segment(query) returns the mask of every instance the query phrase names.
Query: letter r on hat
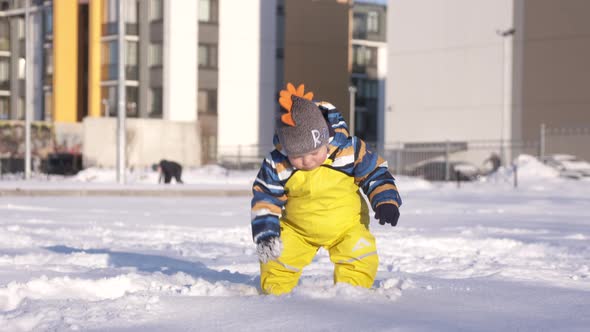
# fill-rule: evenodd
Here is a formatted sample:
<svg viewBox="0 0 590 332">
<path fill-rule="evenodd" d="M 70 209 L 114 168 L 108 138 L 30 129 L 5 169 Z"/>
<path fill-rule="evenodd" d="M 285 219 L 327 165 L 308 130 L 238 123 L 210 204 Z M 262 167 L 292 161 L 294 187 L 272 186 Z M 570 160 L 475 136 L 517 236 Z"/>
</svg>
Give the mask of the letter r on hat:
<svg viewBox="0 0 590 332">
<path fill-rule="evenodd" d="M 321 145 L 321 141 L 319 140 L 320 136 L 321 135 L 319 130 L 314 129 L 310 131 L 312 132 L 311 133 L 314 141 L 314 148 L 315 148 L 320 145 Z"/>
</svg>

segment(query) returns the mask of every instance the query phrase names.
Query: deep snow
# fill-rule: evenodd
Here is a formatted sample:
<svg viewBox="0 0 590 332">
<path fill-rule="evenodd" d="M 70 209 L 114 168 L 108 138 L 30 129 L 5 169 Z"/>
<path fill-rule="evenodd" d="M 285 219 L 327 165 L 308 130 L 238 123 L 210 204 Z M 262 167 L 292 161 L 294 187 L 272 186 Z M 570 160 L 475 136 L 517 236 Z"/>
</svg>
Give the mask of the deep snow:
<svg viewBox="0 0 590 332">
<path fill-rule="evenodd" d="M 514 189 L 509 168 L 481 181 L 462 185 L 433 183 L 400 176 L 397 183 L 404 201 L 399 227 L 371 225 L 381 255 L 378 277 L 371 291 L 332 283 L 332 266 L 325 251 L 321 250 L 292 294 L 280 297 L 258 295 L 258 265 L 250 231 L 250 197 L 126 197 L 116 196 L 82 197 L 0 197 L 0 324 L 2 331 L 53 330 L 164 331 L 179 330 L 212 331 L 497 331 L 519 330 L 538 331 L 587 331 L 590 320 L 590 181 L 559 179 L 556 173 L 526 155 L 519 158 L 519 187 Z M 25 182 L 14 179 L 0 180 L 0 190 L 23 188 L 116 188 L 112 171 L 89 170 L 72 179 L 54 178 Z M 186 186 L 169 186 L 161 190 L 194 188 L 247 190 L 256 172 L 230 172 L 214 167 L 186 172 Z M 157 175 L 148 171 L 132 174 L 129 188 L 154 188 Z"/>
</svg>

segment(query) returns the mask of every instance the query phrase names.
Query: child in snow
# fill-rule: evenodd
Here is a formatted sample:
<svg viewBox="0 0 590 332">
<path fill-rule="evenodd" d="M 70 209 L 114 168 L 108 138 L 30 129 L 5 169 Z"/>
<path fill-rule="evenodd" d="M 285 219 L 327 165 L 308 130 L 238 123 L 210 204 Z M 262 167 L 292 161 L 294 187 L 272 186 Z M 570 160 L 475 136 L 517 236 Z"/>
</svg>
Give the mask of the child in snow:
<svg viewBox="0 0 590 332">
<path fill-rule="evenodd" d="M 290 292 L 297 284 L 304 267 L 310 264 L 319 248 L 324 247 L 329 253 L 331 261 L 335 264 L 334 281 L 370 288 L 374 281 L 378 266 L 375 239 L 368 229 L 369 211 L 360 189 L 366 194 L 380 224 L 390 223 L 394 227 L 398 222 L 401 200 L 386 161 L 368 149 L 364 141 L 356 137 L 349 137 L 348 129 L 341 115 L 330 103 L 314 103 L 312 92 L 304 93 L 304 86 L 300 85 L 297 89 L 290 83 L 280 93 L 279 103 L 285 113 L 280 118 L 274 140 L 275 148 L 263 162 L 253 185 L 252 214 L 252 232 L 261 266 L 261 288 L 264 293 L 278 295 Z"/>
</svg>

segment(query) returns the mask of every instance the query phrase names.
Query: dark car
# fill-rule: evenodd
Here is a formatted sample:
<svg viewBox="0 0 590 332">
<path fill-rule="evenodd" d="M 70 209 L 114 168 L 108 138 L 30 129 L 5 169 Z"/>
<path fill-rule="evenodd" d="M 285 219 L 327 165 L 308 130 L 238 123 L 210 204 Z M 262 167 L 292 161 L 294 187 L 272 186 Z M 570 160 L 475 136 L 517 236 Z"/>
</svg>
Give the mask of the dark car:
<svg viewBox="0 0 590 332">
<path fill-rule="evenodd" d="M 421 177 L 430 181 L 444 181 L 446 178 L 446 161 L 428 161 L 409 170 L 409 175 Z M 455 161 L 449 163 L 450 181 L 471 181 L 476 180 L 479 176 L 479 169 L 474 165 L 467 162 Z"/>
<path fill-rule="evenodd" d="M 53 153 L 48 155 L 45 166 L 45 170 L 47 174 L 72 175 L 76 174 L 82 170 L 82 157 L 80 154 L 66 153 Z"/>
</svg>

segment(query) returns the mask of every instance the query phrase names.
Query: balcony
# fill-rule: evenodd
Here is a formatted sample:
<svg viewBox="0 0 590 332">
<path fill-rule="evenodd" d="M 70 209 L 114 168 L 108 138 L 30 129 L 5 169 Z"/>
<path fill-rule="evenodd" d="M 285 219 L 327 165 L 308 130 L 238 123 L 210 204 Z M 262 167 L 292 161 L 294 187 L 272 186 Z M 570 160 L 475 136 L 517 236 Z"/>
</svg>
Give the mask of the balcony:
<svg viewBox="0 0 590 332">
<path fill-rule="evenodd" d="M 0 38 L 0 51 L 10 51 L 10 42 L 8 38 Z"/>
<path fill-rule="evenodd" d="M 114 80 L 118 80 L 118 64 L 108 64 L 106 65 L 102 65 L 101 72 L 101 79 L 105 81 Z M 125 80 L 139 80 L 139 69 L 137 65 L 129 65 L 125 67 L 125 76 L 126 74 Z"/>
</svg>

